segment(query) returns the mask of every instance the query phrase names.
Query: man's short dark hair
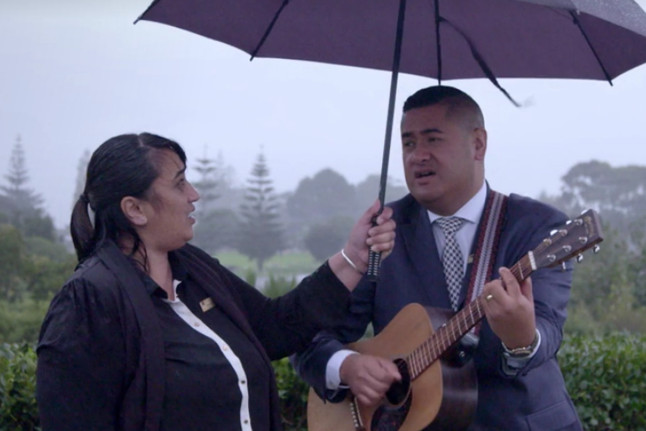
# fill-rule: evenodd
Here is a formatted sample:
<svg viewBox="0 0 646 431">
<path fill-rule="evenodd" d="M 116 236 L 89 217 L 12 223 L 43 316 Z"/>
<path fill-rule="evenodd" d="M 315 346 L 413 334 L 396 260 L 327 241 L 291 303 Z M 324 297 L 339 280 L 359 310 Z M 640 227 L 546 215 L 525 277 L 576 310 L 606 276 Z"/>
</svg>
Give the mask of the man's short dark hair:
<svg viewBox="0 0 646 431">
<path fill-rule="evenodd" d="M 412 109 L 441 104 L 448 106 L 447 115 L 452 116 L 461 114 L 463 118 L 467 118 L 467 114 L 470 114 L 475 122 L 474 126 L 484 128 L 484 120 L 482 112 L 478 104 L 467 94 L 457 88 L 446 86 L 432 86 L 417 91 L 405 101 L 403 108 L 404 113 Z"/>
</svg>

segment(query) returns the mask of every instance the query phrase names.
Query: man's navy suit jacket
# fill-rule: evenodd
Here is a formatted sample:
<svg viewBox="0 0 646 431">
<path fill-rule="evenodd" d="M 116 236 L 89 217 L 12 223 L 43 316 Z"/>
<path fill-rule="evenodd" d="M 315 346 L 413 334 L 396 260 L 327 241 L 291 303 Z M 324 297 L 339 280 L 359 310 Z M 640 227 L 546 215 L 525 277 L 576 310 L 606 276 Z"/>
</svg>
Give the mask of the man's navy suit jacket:
<svg viewBox="0 0 646 431">
<path fill-rule="evenodd" d="M 536 323 L 542 338 L 539 349 L 535 355 L 515 376 L 506 375 L 502 370 L 503 352 L 501 344 L 484 319 L 479 333 L 480 339 L 474 355 L 478 386 L 478 402 L 475 418 L 469 430 L 508 430 L 512 431 L 533 430 L 580 430 L 581 426 L 576 411 L 566 390 L 556 357 L 561 342 L 572 276 L 572 266 L 568 263 L 566 271 L 561 267 L 538 270 L 531 275 L 535 305 Z M 410 194 L 390 205 L 394 210 L 394 218 L 397 223 L 395 246 L 391 255 L 382 262 L 376 284 L 364 278 L 353 292 L 351 312 L 344 325 L 334 333 L 320 333 L 308 349 L 294 360 L 297 370 L 319 394 L 331 399 L 332 391 L 325 390 L 325 369 L 328 359 L 346 343 L 355 341 L 364 335 L 368 324 L 372 323 L 375 334 L 379 333 L 403 307 L 410 303 L 419 303 L 426 306 L 449 309 L 450 304 L 440 258 L 427 212 Z M 549 235 L 550 231 L 564 224 L 568 220 L 564 214 L 538 201 L 512 194 L 508 197 L 493 272 L 497 279 L 499 266 L 511 267 Z M 464 279 L 461 299 L 464 300 L 468 286 L 468 277 Z M 479 224 L 477 238 L 483 223 Z M 465 274 L 470 273 L 470 265 Z"/>
</svg>

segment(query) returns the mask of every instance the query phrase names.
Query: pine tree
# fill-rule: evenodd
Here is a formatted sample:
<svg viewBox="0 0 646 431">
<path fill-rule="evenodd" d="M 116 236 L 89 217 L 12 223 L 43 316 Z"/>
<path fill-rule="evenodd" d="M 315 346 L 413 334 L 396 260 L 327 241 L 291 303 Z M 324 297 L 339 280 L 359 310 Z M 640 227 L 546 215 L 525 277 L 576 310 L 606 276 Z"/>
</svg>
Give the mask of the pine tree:
<svg viewBox="0 0 646 431">
<path fill-rule="evenodd" d="M 238 251 L 257 262 L 258 272 L 262 271 L 265 261 L 284 248 L 283 230 L 279 210 L 280 205 L 274 192 L 273 184 L 264 154 L 260 153 L 248 179 L 244 200 L 240 207 L 240 211 L 242 219 L 241 228 L 238 244 Z"/>
<path fill-rule="evenodd" d="M 237 219 L 233 210 L 229 208 L 217 208 L 216 202 L 222 198 L 221 190 L 227 186 L 226 181 L 222 172 L 222 163 L 207 156 L 205 147 L 204 156 L 196 160 L 197 164 L 195 168 L 200 178 L 192 183 L 201 196 L 196 205 L 197 209 L 196 215 L 197 221 L 194 231 L 194 244 L 210 253 L 214 253 L 223 248 L 234 246 L 237 227 Z"/>
<path fill-rule="evenodd" d="M 212 205 L 220 196 L 217 190 L 218 188 L 217 171 L 216 163 L 213 159 L 207 158 L 206 149 L 203 157 L 196 159 L 197 164 L 194 168 L 199 175 L 198 181 L 194 181 L 193 184 L 200 195 L 200 199 L 197 203 L 199 214 L 204 215 L 208 214 L 213 209 Z"/>
<path fill-rule="evenodd" d="M 21 138 L 18 134 L 10 156 L 8 173 L 4 176 L 9 185 L 0 187 L 4 193 L 3 206 L 0 210 L 6 214 L 11 224 L 24 231 L 28 227 L 33 227 L 34 224 L 38 225 L 43 219 L 50 219 L 44 215 L 41 206 L 44 199 L 32 189 L 28 187 L 29 177 L 26 166 L 25 153 Z M 50 228 L 51 220 L 44 220 L 46 226 L 40 226 L 36 229 L 40 234 L 44 233 L 46 237 L 53 236 L 53 223 Z"/>
</svg>

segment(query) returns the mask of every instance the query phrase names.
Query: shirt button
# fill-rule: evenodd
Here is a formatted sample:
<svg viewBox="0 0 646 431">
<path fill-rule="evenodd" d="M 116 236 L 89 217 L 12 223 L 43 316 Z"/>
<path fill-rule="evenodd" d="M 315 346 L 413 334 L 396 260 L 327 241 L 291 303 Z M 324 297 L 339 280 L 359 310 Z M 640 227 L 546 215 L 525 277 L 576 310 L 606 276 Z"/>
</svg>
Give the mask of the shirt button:
<svg viewBox="0 0 646 431">
<path fill-rule="evenodd" d="M 194 322 L 193 325 L 195 327 L 199 327 L 200 325 L 200 323 L 198 322 Z"/>
<path fill-rule="evenodd" d="M 245 386 L 246 382 L 245 380 L 241 380 L 240 382 L 243 386 L 244 384 Z"/>
</svg>

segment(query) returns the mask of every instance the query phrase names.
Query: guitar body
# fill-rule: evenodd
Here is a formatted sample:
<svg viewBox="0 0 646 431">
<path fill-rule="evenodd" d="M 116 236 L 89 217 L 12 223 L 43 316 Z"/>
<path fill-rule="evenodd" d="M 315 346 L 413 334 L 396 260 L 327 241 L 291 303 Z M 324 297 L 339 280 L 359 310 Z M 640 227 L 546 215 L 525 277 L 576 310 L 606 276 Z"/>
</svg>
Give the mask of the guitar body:
<svg viewBox="0 0 646 431">
<path fill-rule="evenodd" d="M 443 359 L 434 363 L 410 382 L 410 391 L 407 398 L 401 405 L 393 406 L 388 403 L 370 407 L 358 404 L 351 395 L 339 403 L 323 402 L 311 388 L 308 400 L 308 429 L 312 431 L 355 431 L 363 429 L 377 431 L 386 430 L 419 431 L 432 424 L 429 430 L 442 429 L 460 430 L 468 427 L 474 413 L 477 400 L 477 385 L 473 361 L 469 360 L 464 364 L 452 364 L 452 361 Z M 441 326 L 452 315 L 449 311 L 434 309 L 415 304 L 409 304 L 401 310 L 385 328 L 377 336 L 351 344 L 347 347 L 360 353 L 396 359 L 408 354 L 431 337 L 435 327 Z M 356 425 L 353 416 L 353 408 L 357 408 L 363 427 Z M 384 425 L 373 426 L 373 420 L 377 421 L 377 417 Z"/>
</svg>

